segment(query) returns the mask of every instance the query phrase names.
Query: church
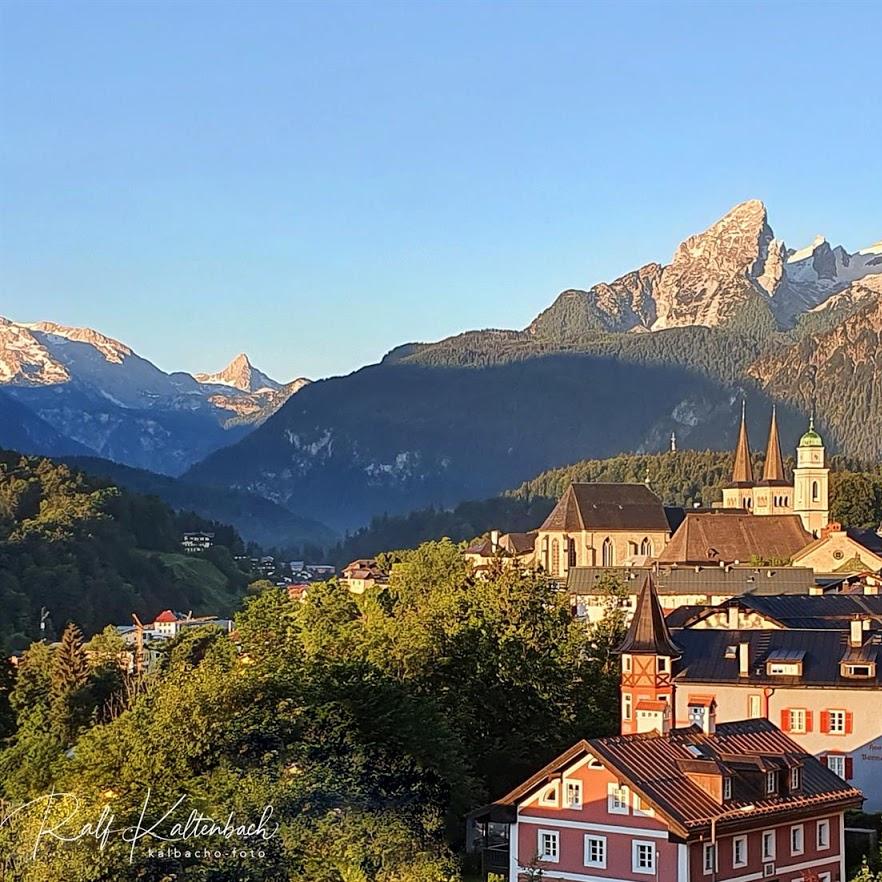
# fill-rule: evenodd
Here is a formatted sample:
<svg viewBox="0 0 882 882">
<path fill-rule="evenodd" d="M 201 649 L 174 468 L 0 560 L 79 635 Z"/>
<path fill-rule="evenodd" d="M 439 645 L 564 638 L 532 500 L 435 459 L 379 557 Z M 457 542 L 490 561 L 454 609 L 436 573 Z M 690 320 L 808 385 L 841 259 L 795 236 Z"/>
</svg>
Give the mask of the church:
<svg viewBox="0 0 882 882">
<path fill-rule="evenodd" d="M 723 490 L 722 508 L 742 509 L 755 515 L 797 514 L 801 519 L 805 530 L 817 537 L 829 522 L 829 470 L 826 466 L 824 442 L 814 428 L 814 419 L 810 419 L 809 430 L 801 437 L 797 450 L 797 459 L 792 481 L 786 479 L 778 431 L 776 413 L 773 408 L 762 478 L 755 480 L 751 459 L 744 407 L 742 405 L 742 415 L 733 471 L 732 480 Z"/>
</svg>

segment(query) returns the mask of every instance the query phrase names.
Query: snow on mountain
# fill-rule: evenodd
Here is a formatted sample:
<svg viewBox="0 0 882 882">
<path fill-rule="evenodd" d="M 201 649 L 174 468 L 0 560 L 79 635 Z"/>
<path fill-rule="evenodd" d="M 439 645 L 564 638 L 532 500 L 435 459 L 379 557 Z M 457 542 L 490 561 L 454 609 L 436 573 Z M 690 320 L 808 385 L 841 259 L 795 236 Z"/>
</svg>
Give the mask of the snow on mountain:
<svg viewBox="0 0 882 882">
<path fill-rule="evenodd" d="M 201 382 L 186 372 L 166 373 L 121 342 L 88 328 L 67 327 L 53 322 L 18 323 L 0 316 L 0 387 L 54 429 L 97 453 L 128 464 L 165 472 L 178 472 L 225 442 L 231 430 L 237 437 L 253 425 L 265 420 L 307 381 L 298 380 L 284 386 L 254 368 L 243 354 L 217 375 L 204 375 L 210 382 Z"/>
</svg>

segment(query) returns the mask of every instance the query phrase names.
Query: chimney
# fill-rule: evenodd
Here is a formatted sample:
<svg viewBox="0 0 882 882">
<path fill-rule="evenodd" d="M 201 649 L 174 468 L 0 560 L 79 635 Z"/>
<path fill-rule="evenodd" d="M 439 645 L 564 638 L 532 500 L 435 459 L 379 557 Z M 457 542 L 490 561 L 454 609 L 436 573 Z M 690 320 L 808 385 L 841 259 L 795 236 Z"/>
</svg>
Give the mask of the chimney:
<svg viewBox="0 0 882 882">
<path fill-rule="evenodd" d="M 740 643 L 738 648 L 739 670 L 739 676 L 746 676 L 749 674 L 750 658 L 750 643 L 745 641 Z"/>
<path fill-rule="evenodd" d="M 495 552 L 499 546 L 500 531 L 498 529 L 490 530 L 490 536 L 491 550 Z"/>
<path fill-rule="evenodd" d="M 863 625 L 862 620 L 858 617 L 851 620 L 850 625 L 849 646 L 853 648 L 860 648 L 863 644 Z"/>
<path fill-rule="evenodd" d="M 727 611 L 728 615 L 728 630 L 738 630 L 739 626 L 739 609 L 736 603 L 730 603 Z"/>
</svg>

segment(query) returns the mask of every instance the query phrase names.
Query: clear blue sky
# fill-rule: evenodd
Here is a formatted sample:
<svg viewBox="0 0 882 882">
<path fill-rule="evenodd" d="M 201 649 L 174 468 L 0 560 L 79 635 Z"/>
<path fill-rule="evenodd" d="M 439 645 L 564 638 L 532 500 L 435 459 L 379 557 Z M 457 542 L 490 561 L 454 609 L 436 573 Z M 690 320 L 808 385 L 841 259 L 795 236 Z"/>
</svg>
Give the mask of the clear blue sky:
<svg viewBox="0 0 882 882">
<path fill-rule="evenodd" d="M 649 260 L 667 261 L 678 242 L 747 197 L 765 200 L 775 232 L 796 248 L 820 232 L 854 250 L 882 237 L 882 66 L 879 59 L 882 16 L 876 3 L 402 3 L 36 2 L 0 4 L 0 315 L 94 326 L 127 342 L 166 370 L 217 370 L 240 349 L 279 379 L 349 372 L 403 341 L 436 339 L 471 327 L 522 327 L 562 289 L 609 279 Z"/>
</svg>

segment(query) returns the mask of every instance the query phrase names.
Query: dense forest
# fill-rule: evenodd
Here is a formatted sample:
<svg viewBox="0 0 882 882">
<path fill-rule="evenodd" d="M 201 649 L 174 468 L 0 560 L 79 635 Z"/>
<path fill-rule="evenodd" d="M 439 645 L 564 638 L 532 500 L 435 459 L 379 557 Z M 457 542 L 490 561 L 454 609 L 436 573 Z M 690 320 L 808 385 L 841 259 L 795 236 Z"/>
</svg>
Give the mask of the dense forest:
<svg viewBox="0 0 882 882">
<path fill-rule="evenodd" d="M 242 550 L 242 541 L 232 528 L 186 512 L 176 513 L 158 498 L 134 494 L 47 459 L 0 450 L 0 652 L 17 650 L 38 636 L 41 607 L 49 612 L 47 637 L 55 638 L 67 622 L 75 618 L 87 633 L 94 633 L 110 622 L 129 623 L 133 612 L 148 618 L 167 607 L 199 613 L 229 613 L 236 605 L 250 578 L 235 563 L 232 555 Z M 216 546 L 197 558 L 180 554 L 181 532 L 198 529 L 214 531 Z"/>
<path fill-rule="evenodd" d="M 0 832 L 0 876 L 13 882 L 129 879 L 204 882 L 455 882 L 461 878 L 455 851 L 461 845 L 465 812 L 500 795 L 578 739 L 614 732 L 618 718 L 617 662 L 611 651 L 623 635 L 621 610 L 611 601 L 609 619 L 589 630 L 572 619 L 566 598 L 541 579 L 500 570 L 486 579 L 474 579 L 456 544 L 442 540 L 400 556 L 387 589 L 355 597 L 334 582 L 315 585 L 300 604 L 273 586 L 247 600 L 232 637 L 210 628 L 177 639 L 160 674 L 128 684 L 114 667 L 114 635 L 100 635 L 86 648 L 74 627 L 67 630 L 58 648 L 36 643 L 24 655 L 15 681 L 7 684 L 10 735 L 0 755 L 0 797 L 13 807 L 51 791 L 78 795 L 77 826 L 108 808 L 119 830 L 136 822 L 148 782 L 152 789 L 151 819 L 159 818 L 181 797 L 184 805 L 169 820 L 183 823 L 191 809 L 221 820 L 233 811 L 235 824 L 254 822 L 272 805 L 270 838 L 229 842 L 219 835 L 199 837 L 199 844 L 219 850 L 164 858 L 149 854 L 150 839 L 132 846 L 113 834 L 103 849 L 93 836 L 69 843 L 43 839 L 34 859 L 31 848 L 45 805 L 21 811 Z M 264 856 L 229 856 L 230 844 L 262 850 Z M 46 815 L 58 823 L 71 808 L 59 801 Z"/>
</svg>

